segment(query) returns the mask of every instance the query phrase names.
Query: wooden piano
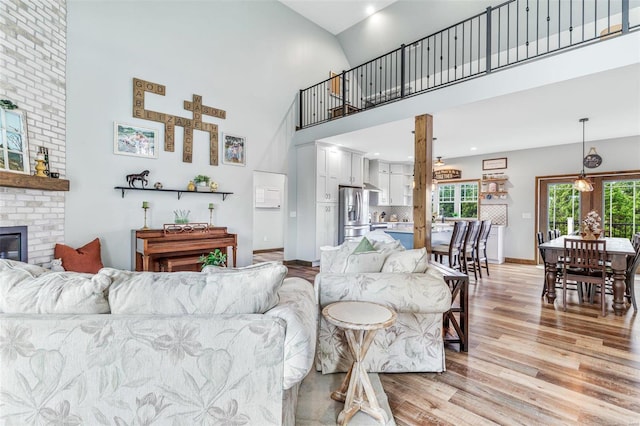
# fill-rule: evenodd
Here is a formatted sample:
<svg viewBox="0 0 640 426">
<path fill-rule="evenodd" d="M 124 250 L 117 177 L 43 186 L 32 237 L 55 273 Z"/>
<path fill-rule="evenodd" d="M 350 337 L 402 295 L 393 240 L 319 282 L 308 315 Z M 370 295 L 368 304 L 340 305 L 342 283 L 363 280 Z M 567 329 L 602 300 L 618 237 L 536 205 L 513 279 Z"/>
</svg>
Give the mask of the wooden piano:
<svg viewBox="0 0 640 426">
<path fill-rule="evenodd" d="M 136 271 L 161 271 L 161 264 L 166 264 L 167 260 L 180 258 L 185 259 L 191 264 L 189 269 L 197 270 L 197 260 L 200 255 L 207 254 L 217 248 L 228 254 L 228 247 L 232 248 L 233 267 L 236 267 L 237 239 L 237 234 L 228 233 L 226 227 L 203 227 L 189 230 L 189 226 L 183 228 L 179 225 L 165 225 L 164 229 L 132 230 L 134 262 Z"/>
</svg>

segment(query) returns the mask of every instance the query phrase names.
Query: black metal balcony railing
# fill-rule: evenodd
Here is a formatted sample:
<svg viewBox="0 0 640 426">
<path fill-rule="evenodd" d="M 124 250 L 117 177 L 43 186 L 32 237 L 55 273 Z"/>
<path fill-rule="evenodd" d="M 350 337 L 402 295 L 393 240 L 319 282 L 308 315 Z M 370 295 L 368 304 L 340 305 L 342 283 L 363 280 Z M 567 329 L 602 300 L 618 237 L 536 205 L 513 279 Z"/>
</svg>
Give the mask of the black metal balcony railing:
<svg viewBox="0 0 640 426">
<path fill-rule="evenodd" d="M 610 237 L 626 238 L 631 239 L 636 232 L 640 232 L 640 225 L 632 223 L 605 223 L 603 227 L 603 236 Z M 564 222 L 557 222 L 554 224 L 549 224 L 549 229 L 559 229 L 562 235 L 566 235 L 568 231 L 568 227 L 566 221 Z M 579 231 L 574 230 L 574 234 Z"/>
<path fill-rule="evenodd" d="M 379 57 L 300 91 L 299 98 L 299 128 L 304 128 L 446 86 L 551 53 L 627 32 L 640 28 L 640 0 L 510 0 L 463 21 Z"/>
</svg>

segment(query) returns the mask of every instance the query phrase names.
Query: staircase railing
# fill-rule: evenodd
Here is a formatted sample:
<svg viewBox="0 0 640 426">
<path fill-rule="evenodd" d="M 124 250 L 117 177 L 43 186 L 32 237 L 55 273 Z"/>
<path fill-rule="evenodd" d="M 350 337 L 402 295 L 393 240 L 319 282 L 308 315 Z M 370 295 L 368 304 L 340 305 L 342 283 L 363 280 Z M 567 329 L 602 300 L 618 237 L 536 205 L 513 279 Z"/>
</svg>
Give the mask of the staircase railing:
<svg viewBox="0 0 640 426">
<path fill-rule="evenodd" d="M 298 128 L 305 128 L 463 81 L 555 52 L 616 36 L 640 28 L 640 0 L 632 0 L 633 8 L 628 0 L 510 0 L 410 44 L 402 44 L 399 48 L 356 67 L 331 76 L 330 78 L 300 91 Z"/>
</svg>

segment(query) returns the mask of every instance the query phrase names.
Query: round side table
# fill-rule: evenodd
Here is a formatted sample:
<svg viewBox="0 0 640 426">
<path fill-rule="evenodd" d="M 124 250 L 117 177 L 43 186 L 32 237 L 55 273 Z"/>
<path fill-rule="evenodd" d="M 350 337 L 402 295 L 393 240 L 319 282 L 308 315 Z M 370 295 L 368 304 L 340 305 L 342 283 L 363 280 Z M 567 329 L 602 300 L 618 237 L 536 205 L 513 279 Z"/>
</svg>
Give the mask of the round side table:
<svg viewBox="0 0 640 426">
<path fill-rule="evenodd" d="M 386 414 L 378 402 L 363 362 L 377 330 L 387 328 L 394 324 L 397 316 L 396 312 L 387 307 L 376 303 L 356 301 L 345 301 L 331 304 L 325 307 L 322 312 L 327 321 L 344 331 L 349 348 L 353 356 L 354 361 L 338 390 L 332 392 L 331 399 L 345 403 L 344 409 L 340 413 L 338 417 L 338 425 L 346 425 L 351 418 L 360 410 L 368 414 L 383 424 L 388 420 Z"/>
</svg>

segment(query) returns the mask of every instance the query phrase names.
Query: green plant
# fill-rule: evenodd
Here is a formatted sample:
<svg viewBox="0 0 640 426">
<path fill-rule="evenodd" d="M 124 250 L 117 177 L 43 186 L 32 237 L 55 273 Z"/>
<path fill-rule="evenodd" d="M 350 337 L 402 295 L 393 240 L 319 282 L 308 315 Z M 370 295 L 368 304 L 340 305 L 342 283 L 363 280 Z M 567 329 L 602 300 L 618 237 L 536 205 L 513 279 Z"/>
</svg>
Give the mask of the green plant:
<svg viewBox="0 0 640 426">
<path fill-rule="evenodd" d="M 197 175 L 193 180 L 196 184 L 204 182 L 208 184 L 211 178 L 205 175 Z"/>
<path fill-rule="evenodd" d="M 216 249 L 207 255 L 203 255 L 199 258 L 199 262 L 202 263 L 202 269 L 206 266 L 226 266 L 227 254 L 222 252 L 220 249 Z"/>
</svg>

